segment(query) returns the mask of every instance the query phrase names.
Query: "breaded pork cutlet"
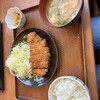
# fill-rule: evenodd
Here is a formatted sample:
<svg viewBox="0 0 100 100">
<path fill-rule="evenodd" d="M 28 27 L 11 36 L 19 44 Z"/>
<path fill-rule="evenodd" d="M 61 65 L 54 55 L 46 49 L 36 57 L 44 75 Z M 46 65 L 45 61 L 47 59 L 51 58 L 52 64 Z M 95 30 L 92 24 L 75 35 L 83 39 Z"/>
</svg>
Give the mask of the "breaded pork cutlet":
<svg viewBox="0 0 100 100">
<path fill-rule="evenodd" d="M 32 67 L 35 68 L 41 68 L 39 69 L 44 68 L 49 68 L 49 61 L 44 61 L 46 62 L 42 62 L 32 63 Z"/>
<path fill-rule="evenodd" d="M 49 48 L 47 47 L 39 47 L 41 48 L 36 48 L 30 49 L 30 51 L 31 55 L 42 54 L 49 53 Z"/>
<path fill-rule="evenodd" d="M 47 46 L 46 40 L 44 39 L 38 42 L 35 42 L 30 44 L 30 49 L 36 48 L 43 47 Z"/>
<path fill-rule="evenodd" d="M 31 56 L 30 61 L 30 62 L 34 63 L 35 62 L 40 62 L 49 61 L 50 55 L 50 53 L 46 53 L 48 54 L 39 54 Z"/>
<path fill-rule="evenodd" d="M 30 44 L 34 43 L 39 42 L 43 39 L 37 35 L 36 32 L 31 32 L 31 33 L 27 35 L 27 42 Z"/>
<path fill-rule="evenodd" d="M 50 57 L 49 48 L 45 46 L 47 46 L 47 44 L 46 39 L 43 39 L 36 34 L 35 32 L 32 32 L 28 34 L 27 37 L 27 42 L 29 43 L 30 47 L 30 60 L 32 67 L 34 75 L 35 74 L 36 74 L 41 77 L 42 75 L 43 77 L 46 73 L 47 71 L 48 73 L 49 63 Z"/>
<path fill-rule="evenodd" d="M 45 76 L 47 71 L 48 73 L 48 69 L 33 69 L 33 73 L 39 76 L 40 77 L 44 76 L 44 74 Z"/>
</svg>

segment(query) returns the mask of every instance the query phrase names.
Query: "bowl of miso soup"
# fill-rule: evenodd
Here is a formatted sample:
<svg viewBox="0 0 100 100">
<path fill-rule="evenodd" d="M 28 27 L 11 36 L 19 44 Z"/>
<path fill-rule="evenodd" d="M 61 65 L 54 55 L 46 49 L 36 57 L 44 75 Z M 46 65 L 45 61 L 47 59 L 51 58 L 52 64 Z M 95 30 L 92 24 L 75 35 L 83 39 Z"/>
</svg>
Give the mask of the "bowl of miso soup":
<svg viewBox="0 0 100 100">
<path fill-rule="evenodd" d="M 75 22 L 80 16 L 82 12 L 84 3 L 84 0 L 40 0 L 39 9 L 39 13 L 41 17 L 41 18 L 45 24 L 46 24 L 52 27 L 61 27 L 70 25 L 70 24 Z"/>
</svg>

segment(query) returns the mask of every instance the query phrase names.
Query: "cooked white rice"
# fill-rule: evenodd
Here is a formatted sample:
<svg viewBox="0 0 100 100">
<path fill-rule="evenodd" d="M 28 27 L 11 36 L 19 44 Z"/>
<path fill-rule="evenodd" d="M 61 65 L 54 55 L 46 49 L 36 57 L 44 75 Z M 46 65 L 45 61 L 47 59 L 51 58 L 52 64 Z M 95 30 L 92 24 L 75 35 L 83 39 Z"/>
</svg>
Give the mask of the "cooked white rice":
<svg viewBox="0 0 100 100">
<path fill-rule="evenodd" d="M 56 96 L 57 100 L 90 100 L 88 95 L 84 88 L 77 82 L 71 79 L 69 79 L 63 78 L 65 79 L 60 79 L 56 81 L 53 85 L 53 95 Z"/>
</svg>

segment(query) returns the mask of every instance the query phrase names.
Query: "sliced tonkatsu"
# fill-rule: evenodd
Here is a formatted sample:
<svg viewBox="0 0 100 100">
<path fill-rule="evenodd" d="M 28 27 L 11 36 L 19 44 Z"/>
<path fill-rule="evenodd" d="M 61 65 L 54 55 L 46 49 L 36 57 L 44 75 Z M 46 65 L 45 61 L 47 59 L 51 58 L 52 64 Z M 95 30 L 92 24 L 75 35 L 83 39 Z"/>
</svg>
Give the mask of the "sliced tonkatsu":
<svg viewBox="0 0 100 100">
<path fill-rule="evenodd" d="M 41 47 L 39 48 L 34 48 L 30 50 L 31 55 L 40 54 L 50 53 L 49 52 L 49 48 L 47 47 Z"/>
<path fill-rule="evenodd" d="M 30 44 L 34 43 L 39 42 L 43 39 L 37 35 L 36 32 L 32 32 L 28 34 L 27 37 L 27 42 Z"/>
<path fill-rule="evenodd" d="M 41 68 L 39 69 L 44 68 L 49 68 L 49 61 L 44 61 L 46 62 L 42 62 L 32 63 L 32 67 L 35 68 Z"/>
<path fill-rule="evenodd" d="M 40 77 L 44 76 L 44 74 L 45 76 L 48 71 L 48 69 L 33 69 L 33 73 L 39 76 Z"/>
<path fill-rule="evenodd" d="M 46 53 L 48 54 L 41 54 L 33 55 L 29 56 L 32 58 L 30 58 L 30 62 L 34 63 L 35 62 L 40 62 L 49 61 L 50 55 L 50 53 Z"/>
<path fill-rule="evenodd" d="M 46 40 L 44 38 L 43 40 L 36 42 L 31 43 L 30 46 L 31 49 L 36 48 L 44 47 L 47 46 Z"/>
<path fill-rule="evenodd" d="M 34 75 L 35 74 L 41 77 L 42 76 L 43 76 L 48 72 L 49 64 L 50 57 L 49 48 L 47 47 L 47 43 L 46 39 L 42 39 L 39 35 L 36 34 L 36 32 L 32 32 L 28 34 L 27 37 L 27 42 L 29 43 L 30 47 L 30 60 L 32 67 Z"/>
</svg>

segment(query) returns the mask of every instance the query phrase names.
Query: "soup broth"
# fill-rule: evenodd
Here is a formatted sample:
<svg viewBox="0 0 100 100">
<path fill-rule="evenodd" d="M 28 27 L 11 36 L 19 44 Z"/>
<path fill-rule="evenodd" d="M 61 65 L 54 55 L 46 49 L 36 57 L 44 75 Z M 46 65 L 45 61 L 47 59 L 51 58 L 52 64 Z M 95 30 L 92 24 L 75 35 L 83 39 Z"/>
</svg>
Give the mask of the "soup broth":
<svg viewBox="0 0 100 100">
<path fill-rule="evenodd" d="M 74 17 L 75 19 L 75 17 L 78 13 L 80 9 L 82 1 L 83 0 L 48 0 L 46 7 L 46 14 L 49 21 L 53 24 L 57 26 L 63 25 L 69 23 Z"/>
</svg>

